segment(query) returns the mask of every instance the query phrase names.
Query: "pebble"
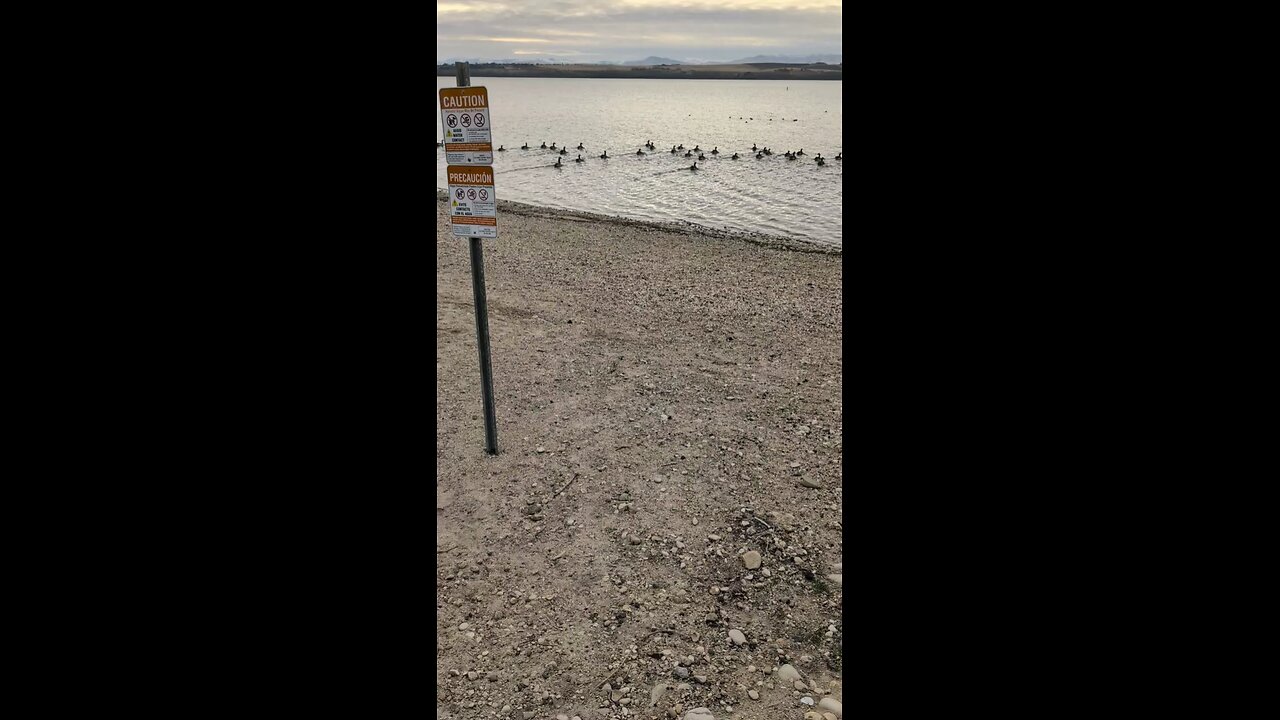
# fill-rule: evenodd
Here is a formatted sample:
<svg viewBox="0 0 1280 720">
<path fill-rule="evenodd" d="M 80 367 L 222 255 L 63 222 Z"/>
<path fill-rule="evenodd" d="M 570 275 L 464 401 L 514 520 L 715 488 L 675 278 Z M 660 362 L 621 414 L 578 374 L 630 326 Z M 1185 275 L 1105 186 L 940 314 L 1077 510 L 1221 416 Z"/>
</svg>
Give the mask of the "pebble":
<svg viewBox="0 0 1280 720">
<path fill-rule="evenodd" d="M 655 474 L 653 477 L 653 482 L 658 483 L 662 483 L 664 479 L 662 475 L 660 474 Z"/>
<path fill-rule="evenodd" d="M 827 575 L 827 578 L 838 586 L 842 586 L 842 573 L 834 573 Z"/>
<path fill-rule="evenodd" d="M 715 719 L 710 710 L 704 707 L 700 707 L 689 710 L 684 716 L 683 720 L 715 720 Z"/>
<path fill-rule="evenodd" d="M 717 541 L 721 540 L 721 536 L 720 536 L 716 534 L 711 534 L 709 535 L 708 536 L 708 540 L 713 541 Z"/>
<path fill-rule="evenodd" d="M 805 712 L 804 720 L 823 720 L 821 715 L 815 711 Z"/>
<path fill-rule="evenodd" d="M 556 720 L 569 720 L 568 716 L 564 714 L 559 714 L 556 716 Z"/>
<path fill-rule="evenodd" d="M 678 666 L 674 668 L 674 674 L 679 677 L 683 679 L 689 677 L 690 673 L 687 667 Z"/>
<path fill-rule="evenodd" d="M 761 565 L 762 559 L 759 552 L 753 550 L 745 553 L 741 556 L 743 562 L 746 569 L 753 570 L 759 568 Z"/>
<path fill-rule="evenodd" d="M 475 680 L 479 677 L 479 673 L 475 671 L 470 671 L 466 673 L 469 680 Z"/>
<path fill-rule="evenodd" d="M 708 679 L 706 675 L 695 675 L 694 677 L 695 681 L 701 684 L 706 684 Z"/>
<path fill-rule="evenodd" d="M 805 487 L 818 489 L 822 487 L 821 483 L 806 476 L 807 477 L 803 477 L 799 480 L 799 484 Z"/>
<path fill-rule="evenodd" d="M 748 690 L 748 696 L 753 700 L 759 700 L 759 693 L 755 690 Z"/>
<path fill-rule="evenodd" d="M 828 697 L 822 699 L 817 706 L 821 709 L 827 711 L 838 717 L 842 717 L 842 704 L 834 698 Z"/>
<path fill-rule="evenodd" d="M 540 453 L 544 453 L 546 449 L 542 446 L 537 446 L 536 451 L 536 452 Z"/>
<path fill-rule="evenodd" d="M 740 646 L 746 643 L 746 638 L 743 632 L 737 629 L 731 629 L 728 633 L 729 639 L 736 645 Z"/>
<path fill-rule="evenodd" d="M 638 545 L 642 543 L 642 539 L 639 536 L 633 535 L 630 538 L 630 543 L 634 545 Z"/>
<path fill-rule="evenodd" d="M 767 578 L 772 576 L 772 571 L 766 568 L 761 571 L 762 576 Z"/>
<path fill-rule="evenodd" d="M 499 673 L 495 671 L 491 671 L 486 674 L 486 679 L 490 682 L 496 682 L 499 678 Z"/>
<path fill-rule="evenodd" d="M 835 714 L 828 712 L 823 712 L 822 717 L 826 720 L 839 720 Z"/>
<path fill-rule="evenodd" d="M 812 706 L 816 703 L 815 702 L 812 697 L 805 696 L 801 698 L 800 702 L 805 705 Z"/>
<path fill-rule="evenodd" d="M 801 678 L 800 674 L 791 664 L 784 664 L 779 668 L 778 673 L 781 680 L 785 682 L 792 682 Z"/>
<path fill-rule="evenodd" d="M 522 711 L 522 716 L 524 720 L 532 720 L 536 714 L 531 711 Z"/>
<path fill-rule="evenodd" d="M 804 682 L 800 680 L 796 680 L 793 684 L 794 688 L 799 691 L 807 691 L 808 689 Z"/>
<path fill-rule="evenodd" d="M 459 624 L 458 629 L 463 631 L 468 630 L 471 628 L 470 624 L 464 622 L 464 623 Z"/>
<path fill-rule="evenodd" d="M 719 593 L 720 589 L 720 588 L 716 586 L 712 586 L 710 589 L 710 594 L 714 595 Z"/>
<path fill-rule="evenodd" d="M 790 469 L 791 468 L 797 468 L 801 467 L 801 463 L 794 461 L 789 464 Z"/>
<path fill-rule="evenodd" d="M 693 518 L 692 523 L 695 527 L 696 526 L 699 524 L 699 520 L 697 518 Z"/>
</svg>

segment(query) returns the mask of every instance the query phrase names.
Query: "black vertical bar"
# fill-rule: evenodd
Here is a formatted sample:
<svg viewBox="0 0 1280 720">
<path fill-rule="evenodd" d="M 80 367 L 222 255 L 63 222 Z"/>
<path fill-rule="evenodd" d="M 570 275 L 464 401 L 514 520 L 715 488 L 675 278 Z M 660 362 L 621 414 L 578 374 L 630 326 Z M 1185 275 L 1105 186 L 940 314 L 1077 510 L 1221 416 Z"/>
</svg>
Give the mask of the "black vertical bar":
<svg viewBox="0 0 1280 720">
<path fill-rule="evenodd" d="M 470 237 L 470 257 L 472 272 L 474 301 L 482 388 L 485 435 L 485 450 L 487 454 L 497 455 L 497 438 L 489 339 L 487 300 L 485 284 L 482 239 L 477 237 Z M 464 62 L 456 62 L 456 82 L 458 87 L 470 87 L 469 65 Z"/>
</svg>

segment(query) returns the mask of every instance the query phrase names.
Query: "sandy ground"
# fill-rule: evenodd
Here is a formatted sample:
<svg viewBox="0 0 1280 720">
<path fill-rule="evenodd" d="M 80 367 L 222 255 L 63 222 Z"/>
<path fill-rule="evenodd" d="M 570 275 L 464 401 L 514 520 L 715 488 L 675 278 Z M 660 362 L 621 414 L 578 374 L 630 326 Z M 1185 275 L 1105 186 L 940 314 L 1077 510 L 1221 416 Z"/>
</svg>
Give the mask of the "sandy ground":
<svg viewBox="0 0 1280 720">
<path fill-rule="evenodd" d="M 801 720 L 811 708 L 802 699 L 842 701 L 842 405 L 842 257 L 763 246 L 745 240 L 500 203 L 500 239 L 486 242 L 486 266 L 500 454 L 486 458 L 467 240 L 451 236 L 443 197 L 437 194 L 437 586 L 437 718 L 706 718 L 690 711 L 704 706 L 715 719 Z M 761 567 L 745 568 L 746 552 L 759 553 Z M 795 669 L 804 685 L 779 676 Z"/>
</svg>

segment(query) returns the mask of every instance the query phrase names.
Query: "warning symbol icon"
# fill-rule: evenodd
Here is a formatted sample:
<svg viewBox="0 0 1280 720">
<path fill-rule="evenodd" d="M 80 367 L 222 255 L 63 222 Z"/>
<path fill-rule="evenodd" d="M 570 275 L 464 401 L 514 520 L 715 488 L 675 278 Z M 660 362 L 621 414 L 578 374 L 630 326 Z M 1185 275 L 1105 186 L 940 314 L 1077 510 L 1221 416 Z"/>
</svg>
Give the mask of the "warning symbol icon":
<svg viewBox="0 0 1280 720">
<path fill-rule="evenodd" d="M 460 188 L 456 190 L 456 197 L 459 201 L 460 200 L 464 199 L 464 190 Z"/>
<path fill-rule="evenodd" d="M 487 200 L 488 196 L 488 192 L 485 188 L 478 191 L 480 200 Z"/>
<path fill-rule="evenodd" d="M 484 116 L 482 113 L 474 113 L 474 120 L 476 127 L 483 127 L 485 123 Z"/>
<path fill-rule="evenodd" d="M 464 127 L 470 127 L 471 123 L 471 117 L 467 114 L 463 114 L 461 117 L 461 122 Z"/>
<path fill-rule="evenodd" d="M 474 200 L 477 198 L 477 191 L 474 189 L 470 189 L 466 192 L 469 199 Z"/>
<path fill-rule="evenodd" d="M 447 123 L 450 128 L 453 128 L 457 126 L 458 119 L 456 115 L 450 113 L 447 117 Z"/>
</svg>

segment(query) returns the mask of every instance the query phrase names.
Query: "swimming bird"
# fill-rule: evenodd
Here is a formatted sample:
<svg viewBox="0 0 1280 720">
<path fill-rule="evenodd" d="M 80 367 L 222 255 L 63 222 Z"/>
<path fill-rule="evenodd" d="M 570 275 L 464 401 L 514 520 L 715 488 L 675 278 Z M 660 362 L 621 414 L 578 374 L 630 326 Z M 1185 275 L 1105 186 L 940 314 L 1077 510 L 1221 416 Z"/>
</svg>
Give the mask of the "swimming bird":
<svg viewBox="0 0 1280 720">
<path fill-rule="evenodd" d="M 501 144 L 497 151 L 500 152 L 506 151 L 505 146 L 504 148 Z"/>
<path fill-rule="evenodd" d="M 805 154 L 802 148 L 796 153 L 799 157 L 800 156 L 806 155 Z"/>
<path fill-rule="evenodd" d="M 685 149 L 683 145 L 681 143 L 678 147 L 678 149 Z"/>
<path fill-rule="evenodd" d="M 556 149 L 556 145 L 554 142 L 550 145 L 549 149 L 555 150 Z"/>
<path fill-rule="evenodd" d="M 547 145 L 546 145 L 545 141 L 543 141 L 540 149 L 547 149 Z"/>
<path fill-rule="evenodd" d="M 684 155 L 684 157 L 692 157 L 692 153 L 691 151 L 687 151 Z"/>
<path fill-rule="evenodd" d="M 689 169 L 693 171 L 700 170 L 697 166 L 696 161 Z"/>
<path fill-rule="evenodd" d="M 584 148 L 581 142 L 580 143 L 576 149 L 581 150 L 585 149 Z"/>
<path fill-rule="evenodd" d="M 584 161 L 580 154 L 579 154 L 577 158 L 576 157 L 575 162 L 580 162 L 578 163 L 584 162 Z"/>
<path fill-rule="evenodd" d="M 697 159 L 700 161 L 705 161 L 706 157 L 705 158 L 705 154 L 701 153 L 700 152 Z"/>
<path fill-rule="evenodd" d="M 677 150 L 675 146 L 672 146 L 671 150 L 670 151 L 671 154 L 676 154 Z"/>
<path fill-rule="evenodd" d="M 567 149 L 563 148 L 562 147 L 559 151 L 560 156 L 561 155 L 563 155 L 567 154 Z"/>
<path fill-rule="evenodd" d="M 603 154 L 599 156 L 599 158 L 604 159 L 608 159 L 607 153 L 607 149 Z"/>
<path fill-rule="evenodd" d="M 557 168 L 561 168 L 562 166 L 561 160 L 558 156 L 556 163 L 553 167 Z"/>
<path fill-rule="evenodd" d="M 715 146 L 713 149 L 712 154 L 714 155 L 719 154 L 718 151 L 718 146 Z"/>
<path fill-rule="evenodd" d="M 823 166 L 825 165 L 825 161 L 820 157 L 818 157 L 816 161 L 818 166 Z"/>
<path fill-rule="evenodd" d="M 753 143 L 752 151 L 754 152 L 759 150 L 758 149 L 757 146 Z"/>
<path fill-rule="evenodd" d="M 732 156 L 731 159 L 735 160 L 739 159 L 739 155 L 736 151 Z"/>
<path fill-rule="evenodd" d="M 834 159 L 837 160 L 842 160 L 842 152 L 838 152 Z"/>
<path fill-rule="evenodd" d="M 763 153 L 759 153 L 759 152 L 755 155 L 756 159 L 761 159 L 764 157 Z"/>
<path fill-rule="evenodd" d="M 644 153 L 642 149 L 638 149 L 636 153 L 636 155 L 641 156 L 645 155 L 647 153 Z"/>
<path fill-rule="evenodd" d="M 788 159 L 793 161 L 797 159 L 797 155 L 790 153 L 789 152 L 786 156 Z"/>
<path fill-rule="evenodd" d="M 700 147 L 697 145 L 696 144 L 694 149 L 693 147 L 693 151 L 698 152 L 700 152 Z"/>
<path fill-rule="evenodd" d="M 526 141 L 526 143 L 523 145 L 522 145 L 521 149 L 524 150 L 530 149 L 529 146 Z"/>
</svg>

